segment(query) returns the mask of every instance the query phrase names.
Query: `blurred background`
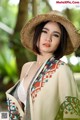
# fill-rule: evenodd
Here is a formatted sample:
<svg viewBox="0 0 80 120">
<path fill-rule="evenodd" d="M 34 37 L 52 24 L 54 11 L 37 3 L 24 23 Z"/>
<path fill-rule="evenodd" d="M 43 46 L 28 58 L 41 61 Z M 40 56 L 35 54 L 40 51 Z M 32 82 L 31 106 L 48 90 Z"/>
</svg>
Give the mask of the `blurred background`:
<svg viewBox="0 0 80 120">
<path fill-rule="evenodd" d="M 25 22 L 26 21 L 27 21 L 38 14 L 48 12 L 48 11 L 56 9 L 61 11 L 68 16 L 68 20 L 69 18 L 76 27 L 79 33 L 80 31 L 80 8 L 79 4 L 70 5 L 69 7 L 69 4 L 58 4 L 57 5 L 56 0 L 0 0 L 0 111 L 2 111 L 7 110 L 7 106 L 6 101 L 5 91 L 15 84 L 19 79 L 19 76 L 21 71 L 22 65 L 26 62 L 34 60 L 36 60 L 36 56 L 27 49 L 25 49 L 22 45 L 20 41 L 20 32 Z M 72 70 L 79 89 L 80 91 L 80 47 L 79 47 L 76 52 L 75 52 L 68 56 L 65 56 L 61 59 L 64 61 L 69 65 Z"/>
</svg>

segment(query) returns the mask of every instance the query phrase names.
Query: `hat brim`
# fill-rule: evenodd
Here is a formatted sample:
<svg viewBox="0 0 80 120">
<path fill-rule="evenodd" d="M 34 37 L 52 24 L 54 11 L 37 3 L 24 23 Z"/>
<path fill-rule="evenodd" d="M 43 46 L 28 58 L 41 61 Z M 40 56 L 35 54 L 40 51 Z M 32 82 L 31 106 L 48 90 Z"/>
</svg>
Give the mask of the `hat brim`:
<svg viewBox="0 0 80 120">
<path fill-rule="evenodd" d="M 33 49 L 33 38 L 35 27 L 39 24 L 44 21 L 53 21 L 58 22 L 64 26 L 68 34 L 67 42 L 68 40 L 67 44 L 67 48 L 64 54 L 65 55 L 66 55 L 70 54 L 74 51 L 79 47 L 80 39 L 80 34 L 78 34 L 74 25 L 66 18 L 62 16 L 53 14 L 40 14 L 42 15 L 37 15 L 37 16 L 33 18 L 26 24 L 25 25 L 22 30 L 21 33 L 21 41 L 24 46 L 24 47 L 28 48 L 34 52 Z"/>
</svg>

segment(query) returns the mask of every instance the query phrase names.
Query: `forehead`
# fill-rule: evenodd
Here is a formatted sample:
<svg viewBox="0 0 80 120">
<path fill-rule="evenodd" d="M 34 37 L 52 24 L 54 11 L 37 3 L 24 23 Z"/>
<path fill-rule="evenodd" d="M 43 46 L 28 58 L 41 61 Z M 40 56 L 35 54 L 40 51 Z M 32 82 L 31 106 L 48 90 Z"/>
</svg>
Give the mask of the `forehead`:
<svg viewBox="0 0 80 120">
<path fill-rule="evenodd" d="M 45 24 L 43 28 L 48 28 L 49 30 L 52 29 L 54 30 L 55 29 L 59 31 L 61 31 L 59 26 L 57 22 L 49 21 L 49 22 Z"/>
</svg>

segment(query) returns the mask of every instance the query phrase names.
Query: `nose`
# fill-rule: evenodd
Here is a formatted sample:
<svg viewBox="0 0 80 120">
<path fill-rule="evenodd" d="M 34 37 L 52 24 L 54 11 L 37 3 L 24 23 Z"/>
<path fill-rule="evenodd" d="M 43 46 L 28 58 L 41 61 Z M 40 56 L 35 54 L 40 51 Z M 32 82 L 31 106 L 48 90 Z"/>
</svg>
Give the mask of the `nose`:
<svg viewBox="0 0 80 120">
<path fill-rule="evenodd" d="M 51 35 L 47 35 L 47 36 L 46 40 L 50 42 L 52 41 L 52 39 Z"/>
</svg>

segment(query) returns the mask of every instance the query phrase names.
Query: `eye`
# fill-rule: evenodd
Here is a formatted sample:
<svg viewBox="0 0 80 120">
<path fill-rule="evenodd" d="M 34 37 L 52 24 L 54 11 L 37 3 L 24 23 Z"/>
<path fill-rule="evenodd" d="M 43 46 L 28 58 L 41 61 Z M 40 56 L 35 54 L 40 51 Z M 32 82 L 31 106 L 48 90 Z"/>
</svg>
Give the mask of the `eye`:
<svg viewBox="0 0 80 120">
<path fill-rule="evenodd" d="M 52 34 L 54 35 L 52 36 L 59 37 L 59 35 L 57 34 Z"/>
<path fill-rule="evenodd" d="M 47 33 L 47 31 L 46 30 L 42 30 L 43 33 Z"/>
</svg>

